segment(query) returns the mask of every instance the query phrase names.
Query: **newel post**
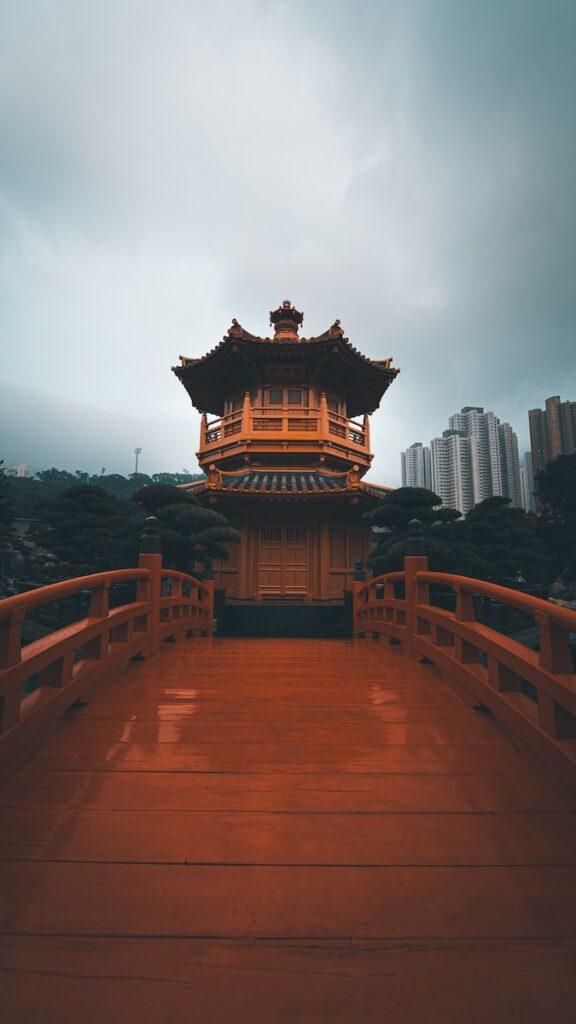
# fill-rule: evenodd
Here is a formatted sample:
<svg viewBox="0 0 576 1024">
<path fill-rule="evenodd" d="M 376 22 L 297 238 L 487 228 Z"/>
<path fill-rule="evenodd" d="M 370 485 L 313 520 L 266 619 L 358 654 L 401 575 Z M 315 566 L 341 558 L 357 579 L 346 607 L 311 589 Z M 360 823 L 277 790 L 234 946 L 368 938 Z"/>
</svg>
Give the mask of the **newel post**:
<svg viewBox="0 0 576 1024">
<path fill-rule="evenodd" d="M 153 515 L 145 519 L 145 529 L 141 539 L 141 552 L 139 558 L 139 568 L 147 569 L 149 573 L 148 592 L 149 613 L 148 618 L 148 632 L 150 637 L 149 654 L 153 655 L 158 653 L 160 649 L 160 612 L 162 565 L 161 540 L 157 528 L 158 520 Z"/>
<path fill-rule="evenodd" d="M 420 600 L 420 596 L 417 580 L 417 573 L 428 570 L 428 558 L 424 556 L 407 556 L 404 560 L 406 615 L 406 640 L 405 649 L 408 656 L 416 657 L 417 653 L 414 649 L 414 640 L 417 630 L 417 607 Z"/>
<path fill-rule="evenodd" d="M 211 561 L 205 567 L 202 577 L 202 582 L 207 592 L 207 597 L 206 606 L 207 616 L 206 631 L 211 635 L 214 630 L 214 609 L 215 587 L 214 573 Z"/>
<path fill-rule="evenodd" d="M 251 419 L 252 421 L 252 410 L 250 392 L 246 391 L 243 398 L 242 415 L 241 430 L 242 434 L 247 434 L 251 432 L 252 426 Z"/>
<path fill-rule="evenodd" d="M 329 432 L 328 411 L 326 392 L 322 392 L 320 396 L 320 433 L 321 437 L 327 437 Z"/>
<path fill-rule="evenodd" d="M 370 450 L 371 443 L 370 438 L 370 421 L 369 416 L 365 414 L 363 420 L 364 446 L 369 452 Z"/>
<path fill-rule="evenodd" d="M 360 596 L 360 592 L 365 584 L 365 573 L 361 561 L 355 561 L 352 585 L 352 613 L 353 637 L 357 636 L 361 633 L 359 618 Z"/>
</svg>

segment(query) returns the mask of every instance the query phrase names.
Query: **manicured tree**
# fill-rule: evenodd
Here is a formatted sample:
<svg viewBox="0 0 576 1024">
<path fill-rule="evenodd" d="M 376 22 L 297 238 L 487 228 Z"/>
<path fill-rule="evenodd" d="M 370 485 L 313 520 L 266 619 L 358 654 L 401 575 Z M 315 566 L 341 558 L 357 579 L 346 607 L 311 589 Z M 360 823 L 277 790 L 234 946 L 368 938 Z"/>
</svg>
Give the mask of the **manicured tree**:
<svg viewBox="0 0 576 1024">
<path fill-rule="evenodd" d="M 31 538 L 48 553 L 56 557 L 57 561 L 50 573 L 57 575 L 74 576 L 115 568 L 123 568 L 135 564 L 142 524 L 137 517 L 127 515 L 118 501 L 101 488 L 87 484 L 80 484 L 63 491 L 43 516 L 43 522 L 31 533 Z"/>
<path fill-rule="evenodd" d="M 468 549 L 475 552 L 489 567 L 489 577 L 499 582 L 508 582 L 520 575 L 530 582 L 545 578 L 548 567 L 548 560 L 538 536 L 535 519 L 521 509 L 512 506 L 510 498 L 503 496 L 493 496 L 479 503 L 467 514 L 459 529 L 459 538 Z"/>
<path fill-rule="evenodd" d="M 537 473 L 535 482 L 538 496 L 542 503 L 553 515 L 562 520 L 567 524 L 576 528 L 576 454 L 561 456 L 547 463 L 546 467 Z"/>
<path fill-rule="evenodd" d="M 558 576 L 566 583 L 574 583 L 576 579 L 576 454 L 560 456 L 549 462 L 536 476 L 536 490 L 541 503 L 544 507 L 545 513 L 539 525 L 543 542 L 554 566 L 553 575 Z"/>
<path fill-rule="evenodd" d="M 428 557 L 431 568 L 438 571 L 454 571 L 454 554 L 450 544 L 449 527 L 461 515 L 456 509 L 440 508 L 441 498 L 433 492 L 424 488 L 403 487 L 386 494 L 374 509 L 364 516 L 372 526 L 383 528 L 366 564 L 377 574 L 402 569 L 404 557 L 417 551 Z"/>
<path fill-rule="evenodd" d="M 202 506 L 195 497 L 186 491 L 168 484 L 159 483 L 141 489 L 134 494 L 133 499 L 136 504 L 158 519 L 158 528 L 161 538 L 163 556 L 166 566 L 194 574 L 197 562 L 204 568 L 209 568 L 215 559 L 226 559 L 230 556 L 225 544 L 240 541 L 240 533 L 228 525 L 225 517 L 220 513 Z"/>
<path fill-rule="evenodd" d="M 0 461 L 0 569 L 4 575 L 4 568 L 9 562 L 12 550 L 12 545 L 13 533 L 12 529 L 13 517 L 13 510 L 10 493 L 10 482 L 5 473 L 3 462 Z"/>
</svg>

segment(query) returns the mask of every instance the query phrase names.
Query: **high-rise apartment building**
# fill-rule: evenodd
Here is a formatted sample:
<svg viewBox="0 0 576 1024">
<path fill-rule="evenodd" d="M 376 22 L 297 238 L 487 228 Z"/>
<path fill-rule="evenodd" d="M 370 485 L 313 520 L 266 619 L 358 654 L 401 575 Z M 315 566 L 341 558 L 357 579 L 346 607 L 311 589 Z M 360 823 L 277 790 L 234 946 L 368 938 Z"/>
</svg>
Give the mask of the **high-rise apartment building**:
<svg viewBox="0 0 576 1024">
<path fill-rule="evenodd" d="M 431 443 L 432 490 L 441 498 L 444 505 L 466 514 L 475 505 L 473 486 L 471 451 L 471 440 L 458 430 L 450 429 L 443 432 L 442 437 L 434 438 Z"/>
<path fill-rule="evenodd" d="M 491 412 L 484 412 L 483 407 L 466 407 L 449 418 L 450 429 L 456 429 L 471 439 L 471 459 L 473 482 L 474 504 L 488 497 L 503 494 L 502 473 L 499 434 L 499 419 Z"/>
<path fill-rule="evenodd" d="M 511 499 L 512 506 L 523 508 L 519 455 L 517 435 L 508 423 L 501 423 L 498 429 L 499 438 L 502 493 Z"/>
<path fill-rule="evenodd" d="M 405 451 L 401 453 L 402 486 L 431 489 L 432 485 L 431 468 L 431 457 L 430 448 L 419 442 L 415 442 Z"/>
<path fill-rule="evenodd" d="M 552 396 L 545 401 L 545 409 L 533 409 L 529 411 L 529 418 L 532 460 L 532 466 L 534 474 L 545 467 L 547 463 L 562 454 L 573 454 L 576 450 L 576 402 L 570 401 L 561 402 L 560 396 Z"/>
<path fill-rule="evenodd" d="M 522 506 L 526 512 L 536 512 L 536 502 L 534 490 L 534 478 L 533 474 L 531 452 L 524 452 L 523 462 L 520 466 L 520 479 L 522 498 Z"/>
<path fill-rule="evenodd" d="M 509 497 L 514 506 L 522 507 L 522 497 L 517 437 L 509 423 L 502 423 L 492 411 L 485 412 L 483 408 L 467 406 L 449 418 L 449 429 L 431 442 L 432 489 L 442 498 L 444 504 L 458 509 L 464 514 L 476 504 L 489 497 L 500 495 Z"/>
</svg>

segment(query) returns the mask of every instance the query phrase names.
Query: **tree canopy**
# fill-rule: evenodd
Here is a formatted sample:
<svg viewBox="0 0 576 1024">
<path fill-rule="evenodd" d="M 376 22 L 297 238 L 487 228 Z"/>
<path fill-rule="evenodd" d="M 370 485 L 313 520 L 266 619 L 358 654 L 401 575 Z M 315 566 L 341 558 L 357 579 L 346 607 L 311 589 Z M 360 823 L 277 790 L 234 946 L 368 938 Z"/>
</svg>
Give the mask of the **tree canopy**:
<svg viewBox="0 0 576 1024">
<path fill-rule="evenodd" d="M 60 575 L 63 567 L 67 567 L 65 575 L 80 575 L 108 569 L 126 567 L 135 563 L 142 526 L 141 519 L 126 512 L 120 502 L 101 488 L 90 484 L 77 484 L 62 492 L 45 512 L 42 522 L 31 532 L 31 539 L 51 556 L 55 556 L 56 562 L 45 566 L 46 574 Z"/>
<path fill-rule="evenodd" d="M 489 498 L 477 505 L 463 518 L 457 510 L 439 507 L 441 503 L 439 496 L 424 488 L 401 488 L 386 495 L 366 517 L 373 526 L 384 528 L 385 532 L 376 535 L 377 541 L 367 562 L 368 567 L 378 574 L 401 569 L 405 555 L 420 553 L 427 555 L 432 570 L 506 582 L 521 576 L 528 581 L 541 579 L 550 567 L 534 517 L 512 506 L 509 498 L 501 496 Z M 416 519 L 420 526 L 409 527 Z"/>
<path fill-rule="evenodd" d="M 160 472 L 149 475 L 140 473 L 126 476 L 115 473 L 106 473 L 104 469 L 98 474 L 90 474 L 79 469 L 74 472 L 54 468 L 38 472 L 34 477 L 22 478 L 10 477 L 10 491 L 15 515 L 24 518 L 40 518 L 44 512 L 57 498 L 63 491 L 78 484 L 87 484 L 99 487 L 115 498 L 128 502 L 134 493 L 144 486 L 159 483 L 177 485 L 191 482 L 203 478 L 203 474 L 195 474 L 184 471 L 177 473 Z"/>
<path fill-rule="evenodd" d="M 537 494 L 541 502 L 551 514 L 562 520 L 567 524 L 576 528 L 576 454 L 562 455 L 547 463 L 545 467 L 537 473 L 535 479 Z"/>
<path fill-rule="evenodd" d="M 229 553 L 225 544 L 240 542 L 240 533 L 228 525 L 225 517 L 220 513 L 202 506 L 196 497 L 186 491 L 165 483 L 158 483 L 139 489 L 133 496 L 133 501 L 141 508 L 158 519 L 158 531 L 160 535 L 165 565 L 193 574 L 198 563 L 204 568 L 209 568 L 215 559 L 228 559 Z"/>
<path fill-rule="evenodd" d="M 3 462 L 0 461 L 0 555 L 4 553 L 8 549 L 12 536 L 13 508 L 11 498 L 10 480 L 6 475 L 4 468 Z"/>
</svg>

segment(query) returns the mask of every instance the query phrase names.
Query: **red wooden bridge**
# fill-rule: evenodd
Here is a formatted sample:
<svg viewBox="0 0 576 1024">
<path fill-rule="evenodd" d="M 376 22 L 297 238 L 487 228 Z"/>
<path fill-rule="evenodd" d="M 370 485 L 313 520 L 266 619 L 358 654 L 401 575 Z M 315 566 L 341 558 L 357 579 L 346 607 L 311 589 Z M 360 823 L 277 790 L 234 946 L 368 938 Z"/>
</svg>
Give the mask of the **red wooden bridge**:
<svg viewBox="0 0 576 1024">
<path fill-rule="evenodd" d="M 74 580 L 0 602 L 1 755 L 6 780 L 0 791 L 1 1003 L 6 1024 L 99 1024 L 104 1022 L 334 1022 L 559 1021 L 572 1019 L 576 995 L 576 825 L 572 811 L 576 789 L 576 682 L 568 643 L 576 613 L 487 583 L 428 572 L 425 559 L 406 559 L 405 570 L 356 587 L 354 640 L 258 640 L 213 638 L 211 585 L 162 568 L 160 556 L 147 555 L 138 569 Z M 30 609 L 83 589 L 92 592 L 87 618 L 23 647 L 21 625 Z M 539 654 L 474 621 L 476 593 L 529 611 L 540 629 Z M 110 609 L 109 592 L 126 580 L 133 585 L 133 601 Z M 439 584 L 456 592 L 455 612 L 434 604 Z"/>
</svg>

